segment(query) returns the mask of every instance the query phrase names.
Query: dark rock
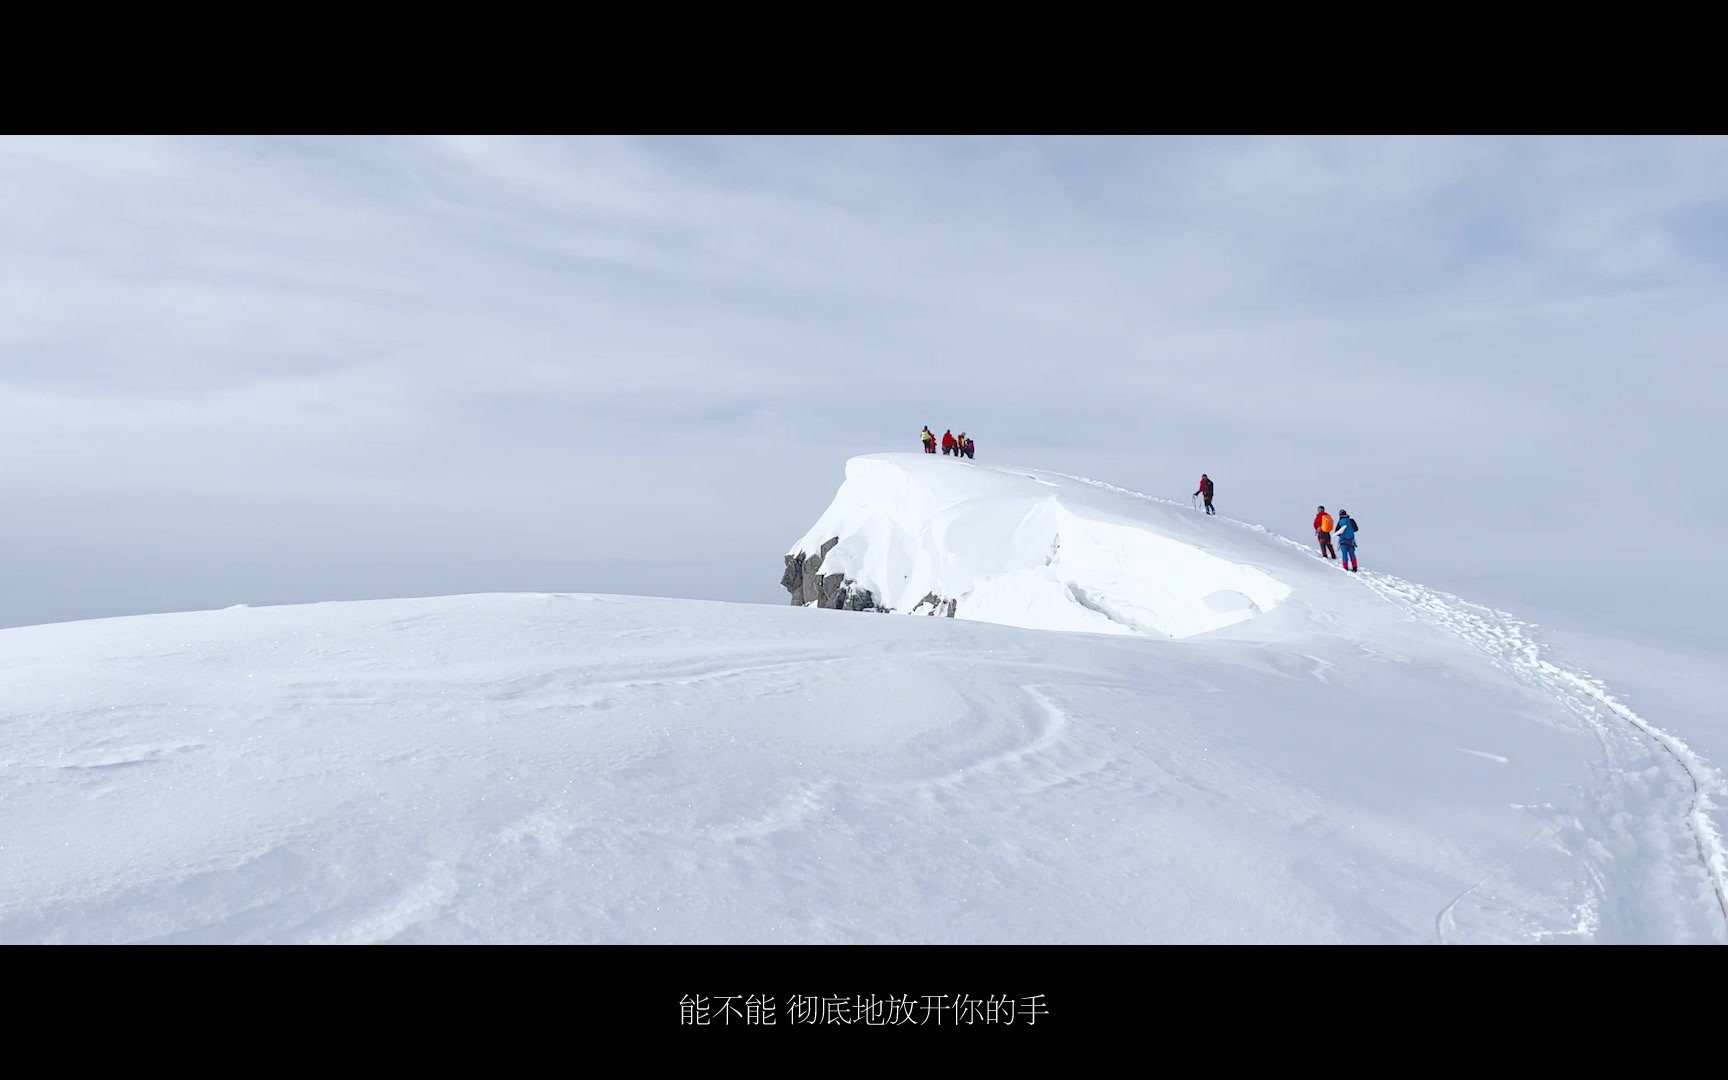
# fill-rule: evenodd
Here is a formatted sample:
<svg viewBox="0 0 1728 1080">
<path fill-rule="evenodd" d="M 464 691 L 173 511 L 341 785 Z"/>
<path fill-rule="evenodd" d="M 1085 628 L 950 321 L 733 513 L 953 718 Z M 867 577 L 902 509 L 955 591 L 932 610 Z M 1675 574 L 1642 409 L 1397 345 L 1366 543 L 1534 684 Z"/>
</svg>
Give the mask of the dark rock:
<svg viewBox="0 0 1728 1080">
<path fill-rule="evenodd" d="M 844 587 L 845 576 L 840 572 L 821 576 L 818 585 L 819 607 L 838 609 L 844 607 Z"/>
<path fill-rule="evenodd" d="M 807 559 L 804 568 L 803 590 L 806 604 L 820 604 L 820 594 L 821 578 L 820 569 L 821 561 L 819 556 Z"/>
<path fill-rule="evenodd" d="M 933 616 L 940 614 L 946 617 L 955 617 L 957 606 L 957 599 L 945 599 L 933 592 L 929 592 L 913 608 L 914 614 L 922 609 L 926 615 Z"/>
<path fill-rule="evenodd" d="M 859 588 L 842 573 L 822 574 L 821 569 L 825 556 L 838 544 L 838 536 L 824 542 L 817 553 L 800 553 L 786 556 L 781 584 L 789 593 L 791 603 L 796 606 L 813 605 L 824 608 L 860 611 L 886 611 L 878 605 L 871 590 Z"/>
</svg>

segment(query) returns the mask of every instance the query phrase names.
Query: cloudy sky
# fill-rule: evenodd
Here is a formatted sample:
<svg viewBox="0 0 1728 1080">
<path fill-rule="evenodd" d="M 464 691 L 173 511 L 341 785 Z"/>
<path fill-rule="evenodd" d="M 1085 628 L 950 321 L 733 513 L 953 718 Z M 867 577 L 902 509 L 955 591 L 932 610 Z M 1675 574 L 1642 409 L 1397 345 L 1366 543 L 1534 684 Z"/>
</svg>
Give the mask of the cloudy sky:
<svg viewBox="0 0 1728 1080">
<path fill-rule="evenodd" d="M 157 610 L 488 590 L 633 592 L 780 603 L 780 556 L 827 504 L 849 454 L 913 448 L 920 425 L 970 431 L 984 461 L 1051 467 L 1185 500 L 1202 468 L 1217 480 L 1219 509 L 1301 538 L 1319 501 L 1363 519 L 1362 561 L 1544 621 L 1728 649 L 1722 420 L 1728 392 L 1728 140 L 1705 138 L 649 138 L 125 138 L 0 138 L 0 493 L 0 626 Z"/>
</svg>

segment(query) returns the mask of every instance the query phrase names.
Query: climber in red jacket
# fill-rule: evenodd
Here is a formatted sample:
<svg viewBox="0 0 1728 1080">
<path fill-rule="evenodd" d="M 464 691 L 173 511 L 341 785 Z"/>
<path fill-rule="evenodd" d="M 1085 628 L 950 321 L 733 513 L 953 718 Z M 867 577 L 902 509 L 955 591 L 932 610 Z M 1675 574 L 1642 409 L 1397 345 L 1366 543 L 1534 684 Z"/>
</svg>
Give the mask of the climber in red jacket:
<svg viewBox="0 0 1728 1080">
<path fill-rule="evenodd" d="M 955 453 L 957 445 L 957 441 L 951 430 L 946 431 L 941 441 L 942 453 L 945 456 Z"/>
<path fill-rule="evenodd" d="M 1318 507 L 1318 511 L 1313 522 L 1322 557 L 1332 559 L 1337 558 L 1332 542 L 1332 534 L 1334 526 L 1334 520 L 1322 505 Z"/>
<path fill-rule="evenodd" d="M 1204 472 L 1201 477 L 1196 491 L 1193 495 L 1204 497 L 1204 509 L 1207 514 L 1215 514 L 1213 503 L 1215 487 L 1214 483 Z"/>
</svg>

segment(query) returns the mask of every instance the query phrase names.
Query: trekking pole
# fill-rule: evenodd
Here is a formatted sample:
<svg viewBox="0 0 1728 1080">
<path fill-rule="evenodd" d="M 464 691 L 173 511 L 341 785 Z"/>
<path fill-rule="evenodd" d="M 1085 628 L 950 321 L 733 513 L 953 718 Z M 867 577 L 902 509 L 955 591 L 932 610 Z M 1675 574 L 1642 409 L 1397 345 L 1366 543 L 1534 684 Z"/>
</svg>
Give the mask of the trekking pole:
<svg viewBox="0 0 1728 1080">
<path fill-rule="evenodd" d="M 1199 508 L 1197 495 L 1191 495 L 1191 502 L 1192 508 L 1198 510 Z"/>
</svg>

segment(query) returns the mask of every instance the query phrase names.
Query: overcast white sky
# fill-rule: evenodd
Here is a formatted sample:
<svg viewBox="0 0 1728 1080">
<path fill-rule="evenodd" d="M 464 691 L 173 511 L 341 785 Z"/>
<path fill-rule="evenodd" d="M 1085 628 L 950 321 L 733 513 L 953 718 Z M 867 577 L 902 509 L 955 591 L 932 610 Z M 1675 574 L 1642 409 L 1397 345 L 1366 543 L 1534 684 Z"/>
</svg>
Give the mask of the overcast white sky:
<svg viewBox="0 0 1728 1080">
<path fill-rule="evenodd" d="M 1301 537 L 1319 501 L 1362 519 L 1362 561 L 1539 619 L 1728 649 L 1722 416 L 1728 401 L 1728 140 L 1713 138 L 649 138 L 124 138 L 0 138 L 0 493 L 0 625 L 214 606 L 504 589 L 639 592 L 781 603 L 780 556 L 826 506 L 850 454 L 913 448 L 921 424 L 973 433 L 981 460 L 1056 468 L 1186 500 L 1202 468 L 1217 480 L 1219 509 Z"/>
</svg>

